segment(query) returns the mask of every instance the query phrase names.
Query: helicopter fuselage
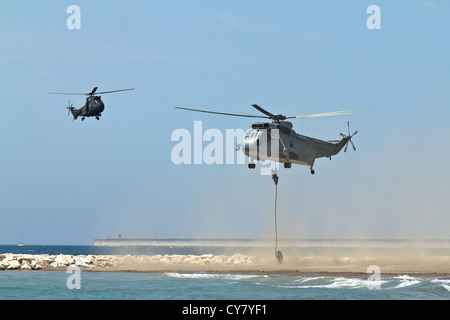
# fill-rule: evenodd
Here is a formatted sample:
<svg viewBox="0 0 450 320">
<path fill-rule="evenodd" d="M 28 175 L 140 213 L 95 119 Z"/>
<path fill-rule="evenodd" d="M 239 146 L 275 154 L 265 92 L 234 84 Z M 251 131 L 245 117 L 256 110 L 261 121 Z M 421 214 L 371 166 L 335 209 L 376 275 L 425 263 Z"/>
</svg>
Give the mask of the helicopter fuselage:
<svg viewBox="0 0 450 320">
<path fill-rule="evenodd" d="M 359 110 L 365 110 L 369 108 L 347 110 L 296 116 L 287 116 L 280 114 L 273 114 L 262 108 L 256 104 L 251 105 L 265 116 L 245 113 L 240 114 L 220 112 L 205 110 L 180 107 L 174 108 L 200 112 L 241 117 L 262 118 L 271 119 L 272 123 L 265 122 L 252 124 L 252 128 L 247 131 L 245 136 L 245 140 L 236 146 L 237 152 L 242 148 L 245 155 L 251 158 L 248 167 L 253 170 L 257 165 L 252 161 L 260 161 L 270 160 L 283 163 L 285 168 L 290 168 L 292 163 L 309 166 L 312 174 L 314 174 L 313 166 L 315 159 L 325 157 L 330 158 L 339 153 L 341 149 L 345 147 L 344 151 L 345 153 L 350 142 L 355 151 L 357 151 L 351 139 L 358 131 L 350 134 L 349 122 L 347 120 L 348 135 L 340 133 L 342 140 L 325 141 L 297 134 L 292 128 L 292 123 L 284 120 L 289 119 L 294 119 L 352 114 Z"/>
<path fill-rule="evenodd" d="M 72 107 L 70 110 L 73 116 L 75 121 L 79 115 L 83 121 L 85 117 L 90 117 L 95 116 L 99 121 L 99 118 L 104 110 L 104 104 L 100 96 L 89 96 L 86 98 L 86 102 L 84 106 L 79 109 L 76 109 Z"/>
<path fill-rule="evenodd" d="M 108 91 L 97 92 L 98 87 L 94 87 L 90 92 L 86 93 L 75 93 L 51 92 L 48 94 L 54 94 L 77 95 L 83 95 L 87 96 L 85 105 L 81 108 L 77 109 L 73 107 L 69 99 L 69 107 L 67 107 L 74 117 L 73 120 L 76 120 L 80 115 L 82 121 L 86 117 L 90 117 L 95 116 L 97 120 L 99 120 L 102 112 L 104 111 L 104 104 L 99 95 L 94 95 L 95 93 L 100 94 L 104 94 L 134 90 L 134 88 L 114 90 Z"/>
<path fill-rule="evenodd" d="M 269 160 L 284 163 L 285 168 L 290 168 L 292 163 L 308 166 L 314 174 L 313 166 L 315 159 L 325 157 L 330 158 L 338 153 L 346 144 L 349 140 L 348 137 L 343 137 L 337 144 L 298 134 L 292 128 L 292 123 L 285 121 L 270 123 L 256 123 L 252 124 L 252 128 L 246 132 L 245 140 L 236 146 L 237 151 L 242 148 L 244 154 L 250 158 L 249 168 L 255 168 L 254 160 Z"/>
</svg>

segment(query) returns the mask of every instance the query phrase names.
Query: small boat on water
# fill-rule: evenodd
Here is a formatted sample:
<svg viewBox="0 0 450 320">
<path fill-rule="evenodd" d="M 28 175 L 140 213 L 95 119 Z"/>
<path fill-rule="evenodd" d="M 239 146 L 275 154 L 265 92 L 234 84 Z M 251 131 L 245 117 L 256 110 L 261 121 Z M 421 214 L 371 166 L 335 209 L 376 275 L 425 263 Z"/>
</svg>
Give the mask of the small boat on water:
<svg viewBox="0 0 450 320">
<path fill-rule="evenodd" d="M 16 245 L 19 247 L 25 246 L 24 245 L 22 239 L 22 234 L 21 236 L 21 241 Z"/>
</svg>

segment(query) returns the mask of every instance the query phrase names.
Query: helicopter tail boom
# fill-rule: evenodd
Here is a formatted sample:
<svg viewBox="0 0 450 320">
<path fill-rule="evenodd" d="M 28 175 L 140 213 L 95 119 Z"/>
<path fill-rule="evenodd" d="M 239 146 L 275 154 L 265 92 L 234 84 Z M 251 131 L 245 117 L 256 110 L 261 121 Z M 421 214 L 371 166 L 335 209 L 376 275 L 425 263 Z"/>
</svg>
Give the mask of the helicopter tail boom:
<svg viewBox="0 0 450 320">
<path fill-rule="evenodd" d="M 68 109 L 71 114 L 72 112 L 73 118 L 73 120 L 76 120 L 79 115 L 81 114 L 81 110 L 80 109 L 76 109 L 76 108 L 72 106 L 72 104 L 66 109 Z"/>
<path fill-rule="evenodd" d="M 335 144 L 335 154 L 337 154 L 347 145 L 349 140 L 348 137 L 343 137 L 340 141 Z"/>
</svg>

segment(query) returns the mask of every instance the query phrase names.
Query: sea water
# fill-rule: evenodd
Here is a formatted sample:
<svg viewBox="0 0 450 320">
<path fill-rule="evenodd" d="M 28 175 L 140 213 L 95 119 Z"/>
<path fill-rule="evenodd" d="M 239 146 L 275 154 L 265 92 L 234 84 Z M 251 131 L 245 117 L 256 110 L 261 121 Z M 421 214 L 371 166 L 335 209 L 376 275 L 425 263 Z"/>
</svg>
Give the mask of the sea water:
<svg viewBox="0 0 450 320">
<path fill-rule="evenodd" d="M 78 271 L 78 288 L 70 286 L 74 273 L 70 271 L 35 271 L 2 270 L 0 274 L 0 299 L 9 300 L 253 300 L 257 301 L 272 300 L 322 300 L 326 299 L 337 300 L 347 299 L 352 300 L 410 300 L 414 299 L 427 300 L 450 299 L 450 277 L 415 277 L 407 275 L 389 276 L 382 276 L 376 284 L 366 276 L 293 275 L 227 274 L 215 274 L 203 272 L 165 272 L 159 273 Z M 117 254 L 116 249 L 90 246 L 0 246 L 0 252 L 39 254 L 43 253 L 54 254 Z M 205 248 L 134 248 L 136 254 L 201 254 L 209 250 Z"/>
<path fill-rule="evenodd" d="M 153 273 L 123 272 L 80 272 L 79 288 L 70 288 L 70 277 L 74 274 L 63 271 L 12 271 L 0 271 L 0 298 L 7 300 L 168 300 L 269 300 L 331 299 L 372 300 L 450 299 L 450 278 L 416 277 L 405 275 L 381 278 L 379 288 L 371 288 L 366 277 L 354 277 L 311 275 L 269 275 L 235 274 L 214 274 L 199 272 L 175 272 Z"/>
</svg>

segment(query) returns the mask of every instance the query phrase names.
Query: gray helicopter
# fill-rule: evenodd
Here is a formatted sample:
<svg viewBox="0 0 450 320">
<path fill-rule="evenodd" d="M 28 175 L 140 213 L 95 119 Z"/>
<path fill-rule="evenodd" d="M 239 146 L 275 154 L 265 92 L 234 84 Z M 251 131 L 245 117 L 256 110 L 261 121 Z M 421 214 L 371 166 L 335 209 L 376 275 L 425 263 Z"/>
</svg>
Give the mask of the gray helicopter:
<svg viewBox="0 0 450 320">
<path fill-rule="evenodd" d="M 284 163 L 284 168 L 291 168 L 291 163 L 309 166 L 312 175 L 315 173 L 313 167 L 315 159 L 325 157 L 331 159 L 331 157 L 337 154 L 345 147 L 344 152 L 346 152 L 350 142 L 355 151 L 357 151 L 351 139 L 357 132 L 350 134 L 349 122 L 347 122 L 348 134 L 339 133 L 343 139 L 325 141 L 314 138 L 301 135 L 295 132 L 292 128 L 292 123 L 284 120 L 298 118 L 307 118 L 353 114 L 357 111 L 362 110 L 367 110 L 368 108 L 332 112 L 298 116 L 286 116 L 279 114 L 273 114 L 267 111 L 256 104 L 252 104 L 253 107 L 265 115 L 257 115 L 245 113 L 241 114 L 226 113 L 179 107 L 175 108 L 193 111 L 224 115 L 244 117 L 272 119 L 272 123 L 265 122 L 253 123 L 251 129 L 247 130 L 244 141 L 237 144 L 236 149 L 238 152 L 241 148 L 244 153 L 250 159 L 248 167 L 253 170 L 256 166 L 255 160 L 260 161 L 269 160 Z"/>
<path fill-rule="evenodd" d="M 104 111 L 104 104 L 100 96 L 94 95 L 99 87 L 94 87 L 93 90 L 87 93 L 65 93 L 53 92 L 49 94 L 56 94 L 79 95 L 84 95 L 88 96 L 86 99 L 85 105 L 77 110 L 69 101 L 68 114 L 72 113 L 75 121 L 80 115 L 83 122 L 86 116 L 87 117 L 95 116 L 97 120 L 99 120 L 102 112 Z M 135 88 L 131 88 L 129 89 L 124 89 L 109 91 L 101 92 L 97 92 L 97 94 L 101 94 L 132 90 Z"/>
</svg>

